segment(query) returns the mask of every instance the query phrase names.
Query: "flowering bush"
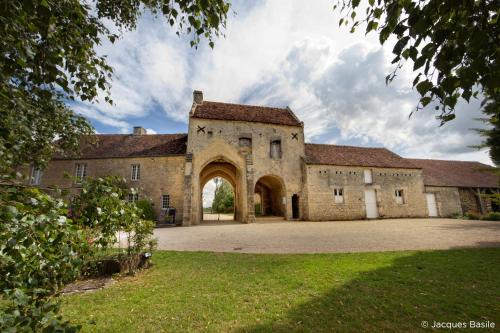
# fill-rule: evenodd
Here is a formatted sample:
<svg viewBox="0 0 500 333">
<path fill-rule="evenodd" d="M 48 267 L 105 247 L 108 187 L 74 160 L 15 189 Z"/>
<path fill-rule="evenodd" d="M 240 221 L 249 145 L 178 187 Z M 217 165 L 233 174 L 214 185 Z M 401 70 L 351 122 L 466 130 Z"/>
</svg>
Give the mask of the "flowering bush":
<svg viewBox="0 0 500 333">
<path fill-rule="evenodd" d="M 7 304 L 0 318 L 0 331 L 16 332 L 33 331 L 77 331 L 79 326 L 72 326 L 57 315 L 59 305 L 55 297 L 63 285 L 74 280 L 79 274 L 88 253 L 88 248 L 83 231 L 78 229 L 67 216 L 67 206 L 62 200 L 56 199 L 35 189 L 14 185 L 3 185 L 0 189 L 0 290 Z"/>
</svg>

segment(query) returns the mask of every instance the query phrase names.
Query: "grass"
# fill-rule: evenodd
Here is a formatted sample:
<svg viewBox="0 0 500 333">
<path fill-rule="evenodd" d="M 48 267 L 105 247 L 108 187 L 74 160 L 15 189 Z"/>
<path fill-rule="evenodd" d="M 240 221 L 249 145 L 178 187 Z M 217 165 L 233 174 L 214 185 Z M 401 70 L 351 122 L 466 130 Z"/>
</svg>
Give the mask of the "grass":
<svg viewBox="0 0 500 333">
<path fill-rule="evenodd" d="M 380 331 L 409 332 L 422 331 L 421 322 L 425 320 L 431 325 L 435 321 L 460 322 L 473 320 L 482 321 L 489 320 L 500 326 L 500 249 L 466 249 L 443 251 L 415 251 L 345 254 L 280 255 L 192 252 L 155 252 L 154 267 L 135 276 L 124 278 L 110 288 L 91 293 L 63 297 L 62 307 L 65 318 L 83 325 L 83 332 L 192 332 L 196 331 L 217 332 L 373 332 Z"/>
</svg>

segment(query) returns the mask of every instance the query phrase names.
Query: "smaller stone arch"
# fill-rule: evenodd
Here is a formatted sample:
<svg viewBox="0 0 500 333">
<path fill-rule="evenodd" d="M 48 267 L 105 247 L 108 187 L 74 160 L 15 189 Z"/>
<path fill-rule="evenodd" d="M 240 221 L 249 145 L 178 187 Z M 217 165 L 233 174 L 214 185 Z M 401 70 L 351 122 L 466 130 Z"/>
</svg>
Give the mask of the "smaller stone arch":
<svg viewBox="0 0 500 333">
<path fill-rule="evenodd" d="M 284 183 L 281 177 L 274 175 L 266 175 L 259 178 L 255 185 L 254 194 L 259 196 L 261 201 L 261 216 L 275 216 L 286 217 L 287 208 L 286 195 L 286 191 Z"/>
</svg>

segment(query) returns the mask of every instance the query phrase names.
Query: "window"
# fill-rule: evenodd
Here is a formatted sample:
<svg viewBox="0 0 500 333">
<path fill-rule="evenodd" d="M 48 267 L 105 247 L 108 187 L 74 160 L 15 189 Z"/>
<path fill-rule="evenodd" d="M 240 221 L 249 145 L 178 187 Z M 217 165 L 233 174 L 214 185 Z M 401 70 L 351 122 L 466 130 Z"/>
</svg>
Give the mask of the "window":
<svg viewBox="0 0 500 333">
<path fill-rule="evenodd" d="M 334 191 L 334 202 L 337 203 L 343 203 L 344 201 L 343 193 L 343 189 L 341 188 L 335 188 Z"/>
<path fill-rule="evenodd" d="M 243 137 L 239 138 L 239 146 L 242 147 L 251 147 L 252 143 L 251 138 L 246 137 Z"/>
<path fill-rule="evenodd" d="M 133 164 L 131 167 L 131 179 L 132 181 L 136 181 L 140 179 L 140 165 L 138 164 Z"/>
<path fill-rule="evenodd" d="M 271 141 L 270 148 L 270 157 L 274 159 L 280 159 L 282 155 L 281 144 L 281 140 L 273 140 L 275 141 Z"/>
<path fill-rule="evenodd" d="M 39 168 L 35 166 L 33 166 L 31 171 L 30 184 L 33 185 L 40 185 L 41 183 L 42 174 L 42 170 Z"/>
<path fill-rule="evenodd" d="M 370 170 L 364 170 L 364 180 L 366 184 L 371 184 L 372 182 L 372 171 Z"/>
<path fill-rule="evenodd" d="M 75 171 L 76 183 L 81 183 L 85 178 L 87 173 L 86 168 L 87 170 L 87 165 L 85 164 L 76 164 Z"/>
<path fill-rule="evenodd" d="M 137 193 L 129 193 L 128 196 L 128 202 L 137 202 L 139 199 L 139 194 Z"/>
<path fill-rule="evenodd" d="M 162 209 L 168 209 L 170 206 L 170 199 L 169 195 L 162 195 Z"/>
<path fill-rule="evenodd" d="M 403 204 L 404 202 L 403 190 L 395 190 L 395 194 L 396 202 L 399 204 Z"/>
</svg>

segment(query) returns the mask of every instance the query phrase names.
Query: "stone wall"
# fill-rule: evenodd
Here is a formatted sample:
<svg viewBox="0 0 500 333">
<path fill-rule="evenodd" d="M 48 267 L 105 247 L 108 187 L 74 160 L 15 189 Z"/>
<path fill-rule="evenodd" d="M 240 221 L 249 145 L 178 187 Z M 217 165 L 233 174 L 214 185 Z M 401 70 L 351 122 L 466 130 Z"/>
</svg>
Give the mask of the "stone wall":
<svg viewBox="0 0 500 333">
<path fill-rule="evenodd" d="M 283 204 L 287 219 L 292 218 L 291 196 L 296 193 L 302 199 L 302 182 L 301 161 L 304 155 L 304 136 L 302 127 L 233 121 L 227 121 L 190 118 L 187 151 L 193 155 L 190 187 L 184 191 L 191 191 L 191 221 L 184 224 L 195 224 L 201 222 L 201 193 L 200 174 L 209 163 L 219 160 L 233 164 L 236 168 L 238 173 L 237 178 L 241 180 L 240 186 L 241 202 L 241 222 L 252 222 L 254 218 L 254 193 L 255 185 L 262 176 L 273 175 L 284 185 L 286 196 Z M 270 158 L 270 143 L 274 140 L 281 140 L 282 156 L 278 159 Z M 251 138 L 251 147 L 241 145 L 240 138 Z M 303 206 L 298 210 L 303 213 Z"/>
<path fill-rule="evenodd" d="M 362 219 L 366 218 L 366 211 L 364 195 L 365 189 L 372 189 L 376 191 L 378 213 L 380 218 L 415 217 L 426 216 L 427 212 L 421 170 L 413 169 L 371 168 L 324 165 L 310 165 L 306 165 L 308 209 L 306 219 L 313 220 L 339 220 Z M 334 203 L 334 188 L 343 188 L 343 203 Z M 372 169 L 372 184 L 365 184 L 364 174 L 365 169 Z M 403 204 L 396 203 L 395 190 L 403 190 Z"/>
<path fill-rule="evenodd" d="M 445 187 L 429 186 L 425 186 L 425 191 L 428 193 L 435 193 L 438 216 L 443 217 L 449 217 L 454 214 L 462 214 L 462 209 L 461 205 L 459 192 L 458 188 L 454 187 Z"/>
<path fill-rule="evenodd" d="M 183 209 L 183 179 L 185 160 L 185 156 L 170 156 L 168 157 L 149 157 L 127 158 L 90 159 L 82 160 L 54 160 L 50 162 L 47 168 L 43 173 L 41 187 L 57 187 L 69 190 L 71 194 L 79 191 L 80 186 L 71 179 L 63 176 L 66 173 L 72 177 L 75 172 L 75 164 L 80 163 L 87 164 L 87 177 L 95 177 L 109 175 L 117 175 L 125 178 L 129 186 L 138 189 L 139 195 L 139 199 L 147 198 L 151 199 L 157 216 L 160 215 L 162 204 L 162 195 L 170 195 L 170 206 L 176 208 L 176 221 L 182 221 Z M 131 164 L 140 164 L 140 179 L 136 181 L 131 181 Z"/>
<path fill-rule="evenodd" d="M 486 214 L 491 212 L 495 210 L 492 204 L 491 200 L 488 196 L 488 193 L 492 193 L 498 190 L 494 189 L 490 190 L 490 189 L 464 188 L 458 188 L 462 209 L 464 214 L 468 212 L 479 214 Z"/>
</svg>

